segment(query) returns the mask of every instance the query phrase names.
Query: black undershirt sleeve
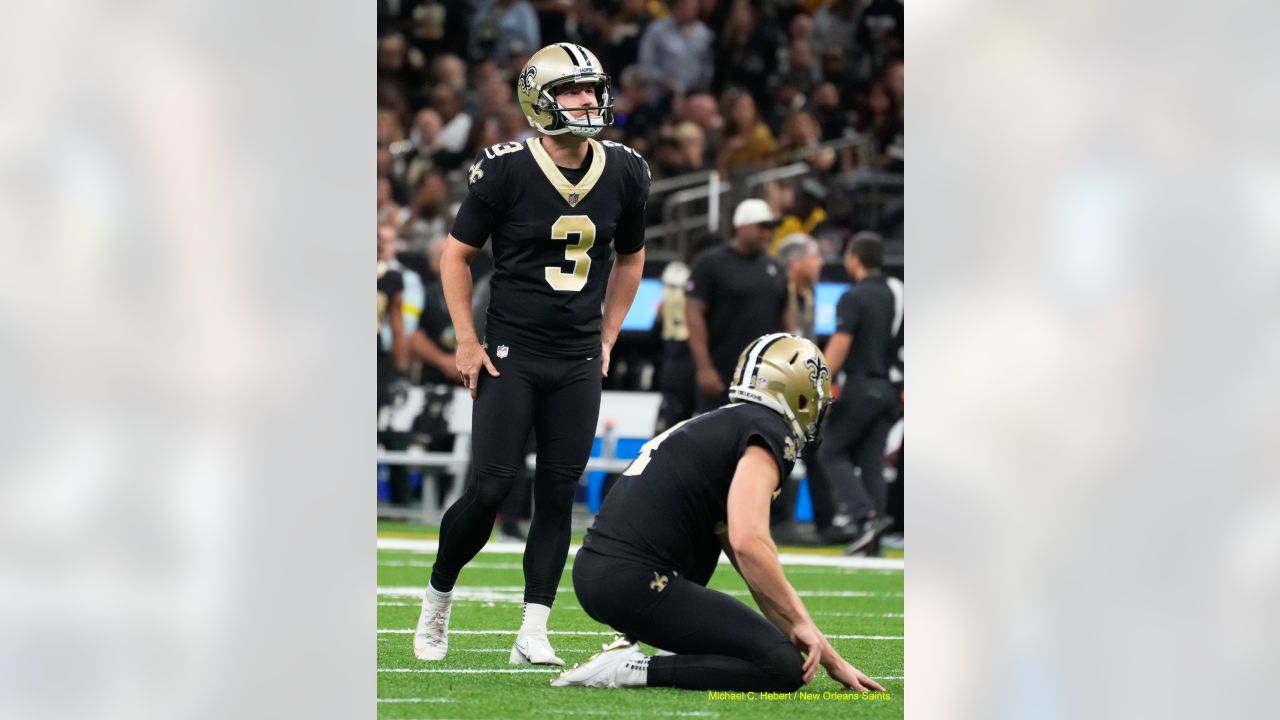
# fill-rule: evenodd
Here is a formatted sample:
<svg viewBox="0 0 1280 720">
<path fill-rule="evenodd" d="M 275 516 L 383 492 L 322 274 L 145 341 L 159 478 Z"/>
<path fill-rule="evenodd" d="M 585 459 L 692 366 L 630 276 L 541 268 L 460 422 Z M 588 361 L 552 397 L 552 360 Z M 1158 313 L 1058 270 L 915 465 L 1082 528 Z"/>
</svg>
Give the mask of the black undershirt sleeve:
<svg viewBox="0 0 1280 720">
<path fill-rule="evenodd" d="M 625 209 L 620 216 L 618 221 L 614 239 L 614 246 L 617 253 L 627 255 L 634 254 L 644 248 L 645 228 L 644 205 Z"/>
</svg>

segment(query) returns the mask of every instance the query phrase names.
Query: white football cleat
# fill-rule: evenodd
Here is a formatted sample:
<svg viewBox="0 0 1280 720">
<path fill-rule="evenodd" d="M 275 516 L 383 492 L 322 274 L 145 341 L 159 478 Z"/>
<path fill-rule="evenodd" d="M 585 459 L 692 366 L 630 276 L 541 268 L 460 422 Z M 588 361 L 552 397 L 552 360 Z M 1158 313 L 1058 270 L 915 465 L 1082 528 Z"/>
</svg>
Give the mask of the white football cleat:
<svg viewBox="0 0 1280 720">
<path fill-rule="evenodd" d="M 619 636 L 614 642 L 604 645 L 601 652 L 594 655 L 585 662 L 576 665 L 551 681 L 551 686 L 564 687 L 570 686 L 615 688 L 643 686 L 647 684 L 647 668 L 649 657 L 643 653 L 638 644 L 623 636 Z"/>
<path fill-rule="evenodd" d="M 565 665 L 564 661 L 557 657 L 545 633 L 518 634 L 509 658 L 509 664 L 537 664 L 561 666 Z"/>
<path fill-rule="evenodd" d="M 414 654 L 419 660 L 436 661 L 445 659 L 448 647 L 448 625 L 452 604 L 442 606 L 430 603 L 424 600 L 414 637 Z"/>
</svg>

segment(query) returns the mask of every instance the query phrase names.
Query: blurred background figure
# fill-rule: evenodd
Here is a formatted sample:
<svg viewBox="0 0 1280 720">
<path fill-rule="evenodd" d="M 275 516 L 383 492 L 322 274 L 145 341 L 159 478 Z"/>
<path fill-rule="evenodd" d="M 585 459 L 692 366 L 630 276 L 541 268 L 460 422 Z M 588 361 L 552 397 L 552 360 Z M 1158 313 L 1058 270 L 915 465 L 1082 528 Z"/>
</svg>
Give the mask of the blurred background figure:
<svg viewBox="0 0 1280 720">
<path fill-rule="evenodd" d="M 824 354 L 832 368 L 839 368 L 840 391 L 827 420 L 823 441 L 817 457 L 839 500 L 833 526 L 853 528 L 855 535 L 846 550 L 850 554 L 866 552 L 894 521 L 886 515 L 887 494 L 884 476 L 885 442 L 898 410 L 898 394 L 888 377 L 894 354 L 895 298 L 883 274 L 884 243 L 878 234 L 866 232 L 853 236 L 845 253 L 845 265 L 854 284 L 841 298 L 836 311 L 836 331 L 828 341 Z"/>
<path fill-rule="evenodd" d="M 693 415 L 696 391 L 695 368 L 688 344 L 687 304 L 685 288 L 690 276 L 689 268 L 682 262 L 676 261 L 667 265 L 662 274 L 662 303 L 659 310 L 663 348 L 662 353 L 662 369 L 658 385 L 662 393 L 662 399 L 654 434 L 658 434 Z"/>
<path fill-rule="evenodd" d="M 708 412 L 726 403 L 728 386 L 740 353 L 753 339 L 786 328 L 786 276 L 775 259 L 768 255 L 767 248 L 776 224 L 776 216 L 764 200 L 750 199 L 741 202 L 733 213 L 734 238 L 709 250 L 694 263 L 687 289 L 687 317 L 690 349 L 695 363 L 698 391 L 694 413 Z"/>
<path fill-rule="evenodd" d="M 698 0 L 676 0 L 670 5 L 671 13 L 669 17 L 650 22 L 640 42 L 638 61 L 643 65 L 655 69 L 661 93 L 665 95 L 706 90 L 710 88 L 714 66 L 712 50 L 714 37 L 710 29 L 698 19 Z"/>
</svg>

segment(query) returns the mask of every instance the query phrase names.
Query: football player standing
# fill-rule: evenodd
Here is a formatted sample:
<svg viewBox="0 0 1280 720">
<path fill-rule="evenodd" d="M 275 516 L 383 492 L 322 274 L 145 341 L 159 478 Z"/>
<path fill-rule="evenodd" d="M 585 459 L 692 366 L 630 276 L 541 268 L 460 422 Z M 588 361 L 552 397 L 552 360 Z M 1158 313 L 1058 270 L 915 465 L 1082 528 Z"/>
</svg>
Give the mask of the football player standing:
<svg viewBox="0 0 1280 720">
<path fill-rule="evenodd" d="M 833 679 L 856 691 L 884 689 L 841 657 L 819 630 L 784 574 L 769 530 L 770 503 L 784 488 L 798 454 L 815 445 L 830 398 L 830 372 L 821 352 L 810 340 L 779 332 L 756 339 L 741 353 L 728 395 L 733 403 L 679 424 L 649 442 L 610 492 L 577 554 L 573 570 L 574 589 L 584 612 L 624 634 L 600 653 L 552 681 L 553 686 L 628 687 L 654 686 L 704 690 L 791 692 L 810 682 L 820 664 Z M 706 587 L 723 549 L 746 582 L 764 616 L 729 595 Z M 645 656 L 637 640 L 675 654 Z"/>
<path fill-rule="evenodd" d="M 459 372 L 474 398 L 471 473 L 464 494 L 443 515 L 438 550 L 414 639 L 415 656 L 425 661 L 445 658 L 452 592 L 460 570 L 486 545 L 500 504 L 513 485 L 531 427 L 537 437 L 533 516 L 524 556 L 525 591 L 523 620 L 509 662 L 563 665 L 547 639 L 547 621 L 567 557 L 573 496 L 593 444 L 600 404 L 602 376 L 608 373 L 610 352 L 640 282 L 644 259 L 644 210 L 650 181 L 647 163 L 632 148 L 592 138 L 614 121 L 611 82 L 595 55 L 579 45 L 560 43 L 542 48 L 530 58 L 516 82 L 521 109 L 538 134 L 524 143 L 502 142 L 481 152 L 469 170 L 469 191 L 459 210 L 441 260 L 442 281 L 457 340 L 456 361 Z M 494 267 L 484 340 L 478 339 L 471 309 L 471 262 L 491 236 Z"/>
</svg>

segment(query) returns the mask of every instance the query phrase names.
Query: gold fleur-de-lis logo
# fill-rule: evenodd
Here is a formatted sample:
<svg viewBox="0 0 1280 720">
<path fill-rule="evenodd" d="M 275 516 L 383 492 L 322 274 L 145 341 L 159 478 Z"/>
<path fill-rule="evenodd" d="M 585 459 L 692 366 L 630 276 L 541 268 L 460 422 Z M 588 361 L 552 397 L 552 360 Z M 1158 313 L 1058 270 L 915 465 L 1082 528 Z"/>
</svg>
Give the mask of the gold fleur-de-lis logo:
<svg viewBox="0 0 1280 720">
<path fill-rule="evenodd" d="M 794 441 L 790 436 L 785 439 L 784 455 L 784 459 L 788 461 L 794 461 L 796 458 L 796 447 Z"/>
<path fill-rule="evenodd" d="M 654 575 L 654 579 L 649 583 L 649 587 L 661 593 L 665 588 L 668 581 L 668 577 L 664 575 L 659 575 L 655 570 Z"/>
<path fill-rule="evenodd" d="M 482 160 L 471 165 L 469 171 L 469 184 L 473 184 L 481 178 L 483 177 L 484 173 L 480 168 Z"/>
</svg>

